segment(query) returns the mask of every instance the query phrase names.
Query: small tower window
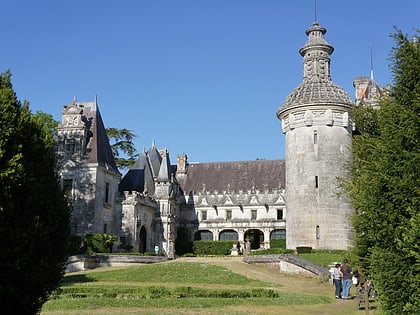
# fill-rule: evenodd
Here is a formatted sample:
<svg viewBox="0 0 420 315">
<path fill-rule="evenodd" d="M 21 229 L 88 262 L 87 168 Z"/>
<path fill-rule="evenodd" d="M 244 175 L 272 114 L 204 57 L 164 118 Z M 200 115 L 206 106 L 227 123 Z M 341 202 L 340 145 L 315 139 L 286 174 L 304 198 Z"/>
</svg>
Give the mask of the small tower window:
<svg viewBox="0 0 420 315">
<path fill-rule="evenodd" d="M 315 176 L 315 187 L 316 189 L 319 188 L 319 181 L 318 176 Z"/>
<path fill-rule="evenodd" d="M 283 209 L 277 209 L 277 220 L 283 220 Z"/>
<path fill-rule="evenodd" d="M 316 239 L 319 240 L 320 238 L 320 228 L 318 224 L 316 227 Z"/>
<path fill-rule="evenodd" d="M 109 197 L 110 185 L 109 183 L 105 183 L 105 202 L 108 203 L 109 201 Z"/>
<path fill-rule="evenodd" d="M 201 219 L 203 220 L 207 220 L 207 211 L 201 211 Z"/>
<path fill-rule="evenodd" d="M 317 144 L 318 142 L 318 137 L 317 130 L 314 130 L 313 141 L 314 139 L 314 144 Z"/>
</svg>

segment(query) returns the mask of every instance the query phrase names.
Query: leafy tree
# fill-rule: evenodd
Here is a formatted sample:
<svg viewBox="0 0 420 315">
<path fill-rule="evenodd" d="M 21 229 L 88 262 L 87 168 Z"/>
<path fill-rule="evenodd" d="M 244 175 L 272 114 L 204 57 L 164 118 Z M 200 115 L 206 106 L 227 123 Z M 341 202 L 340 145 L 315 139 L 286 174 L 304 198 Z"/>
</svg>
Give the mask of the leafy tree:
<svg viewBox="0 0 420 315">
<path fill-rule="evenodd" d="M 381 101 L 379 109 L 359 108 L 355 110 L 355 121 L 359 132 L 353 143 L 353 161 L 351 165 L 351 178 L 347 187 L 357 212 L 354 218 L 356 252 L 362 258 L 361 265 L 373 279 L 385 314 L 420 314 L 420 308 L 420 176 L 420 44 L 411 41 L 398 30 L 393 36 L 397 44 L 392 53 L 392 69 L 394 77 L 394 85 L 388 98 Z"/>
<path fill-rule="evenodd" d="M 134 163 L 138 156 L 137 152 L 133 143 L 133 141 L 137 136 L 130 130 L 123 128 L 124 129 L 111 128 L 105 128 L 109 139 L 112 140 L 111 147 L 117 166 L 122 169 L 130 167 Z M 126 157 L 121 157 L 122 154 Z"/>
<path fill-rule="evenodd" d="M 34 115 L 34 116 L 45 130 L 45 132 L 48 138 L 48 141 L 51 141 L 51 143 L 54 143 L 57 135 L 57 129 L 59 122 L 54 119 L 52 115 L 44 112 L 40 110 L 38 110 Z"/>
<path fill-rule="evenodd" d="M 47 300 L 50 294 L 58 285 L 64 273 L 64 267 L 68 252 L 70 212 L 54 170 L 55 160 L 52 144 L 48 135 L 37 119 L 31 113 L 27 103 L 21 104 L 12 87 L 10 70 L 0 75 L 0 238 L 4 245 L 0 253 L 0 301 L 2 314 L 36 314 Z"/>
</svg>

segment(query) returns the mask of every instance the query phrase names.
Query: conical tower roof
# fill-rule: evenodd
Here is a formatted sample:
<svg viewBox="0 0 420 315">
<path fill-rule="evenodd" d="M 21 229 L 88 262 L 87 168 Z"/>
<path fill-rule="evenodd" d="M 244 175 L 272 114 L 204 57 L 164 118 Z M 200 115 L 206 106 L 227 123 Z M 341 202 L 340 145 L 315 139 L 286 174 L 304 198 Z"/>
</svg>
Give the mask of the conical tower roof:
<svg viewBox="0 0 420 315">
<path fill-rule="evenodd" d="M 324 39 L 324 34 L 326 33 L 326 29 L 320 26 L 318 22 L 314 22 L 310 28 L 305 31 L 309 39 L 299 51 L 304 60 L 304 73 L 303 82 L 291 92 L 282 106 L 278 109 L 277 114 L 278 118 L 282 117 L 284 113 L 290 110 L 303 105 L 341 105 L 352 108 L 353 104 L 347 92 L 333 82 L 330 76 L 330 56 L 335 49 Z"/>
</svg>

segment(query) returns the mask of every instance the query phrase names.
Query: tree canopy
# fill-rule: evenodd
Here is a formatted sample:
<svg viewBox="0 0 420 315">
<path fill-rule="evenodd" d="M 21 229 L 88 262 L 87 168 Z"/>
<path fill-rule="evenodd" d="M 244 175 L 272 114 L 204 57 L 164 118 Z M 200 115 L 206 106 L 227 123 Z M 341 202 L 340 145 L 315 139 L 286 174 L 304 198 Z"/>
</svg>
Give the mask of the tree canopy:
<svg viewBox="0 0 420 315">
<path fill-rule="evenodd" d="M 28 103 L 21 104 L 12 87 L 10 70 L 0 75 L 0 238 L 5 245 L 0 252 L 0 300 L 2 314 L 36 314 L 47 300 L 51 292 L 58 286 L 63 275 L 68 252 L 70 211 L 55 172 L 55 157 L 51 137 L 38 119 L 31 114 Z"/>
<path fill-rule="evenodd" d="M 120 129 L 111 127 L 106 129 L 107 135 L 111 142 L 110 144 L 117 166 L 121 169 L 127 168 L 131 166 L 135 161 L 138 156 L 136 149 L 132 141 L 138 136 L 130 130 L 124 128 Z"/>
<path fill-rule="evenodd" d="M 393 36 L 397 46 L 393 49 L 391 69 L 394 76 L 394 83 L 389 96 L 381 101 L 378 109 L 363 107 L 355 109 L 355 121 L 358 132 L 353 141 L 353 161 L 351 165 L 351 177 L 347 187 L 357 213 L 354 218 L 355 248 L 361 260 L 361 265 L 373 279 L 385 314 L 420 314 L 420 296 L 419 292 L 420 274 L 420 129 L 420 44 L 410 40 L 398 30 Z"/>
</svg>

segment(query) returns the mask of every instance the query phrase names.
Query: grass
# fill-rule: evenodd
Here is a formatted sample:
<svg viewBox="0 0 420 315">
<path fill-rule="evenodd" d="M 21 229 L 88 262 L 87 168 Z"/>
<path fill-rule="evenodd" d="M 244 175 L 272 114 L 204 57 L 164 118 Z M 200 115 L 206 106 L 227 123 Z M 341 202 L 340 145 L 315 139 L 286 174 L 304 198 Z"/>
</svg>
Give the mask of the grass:
<svg viewBox="0 0 420 315">
<path fill-rule="evenodd" d="M 186 258 L 157 264 L 151 264 L 122 268 L 100 268 L 93 270 L 69 274 L 65 276 L 62 286 L 42 308 L 41 315 L 52 314 L 58 315 L 65 314 L 111 314 L 172 314 L 251 314 L 337 314 L 348 315 L 363 314 L 363 312 L 355 312 L 355 305 L 350 305 L 351 301 L 337 301 L 332 298 L 333 287 L 316 279 L 280 274 L 278 270 L 262 266 L 244 264 L 240 258 Z"/>
</svg>

